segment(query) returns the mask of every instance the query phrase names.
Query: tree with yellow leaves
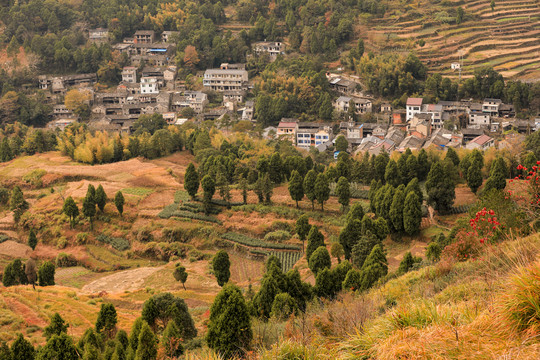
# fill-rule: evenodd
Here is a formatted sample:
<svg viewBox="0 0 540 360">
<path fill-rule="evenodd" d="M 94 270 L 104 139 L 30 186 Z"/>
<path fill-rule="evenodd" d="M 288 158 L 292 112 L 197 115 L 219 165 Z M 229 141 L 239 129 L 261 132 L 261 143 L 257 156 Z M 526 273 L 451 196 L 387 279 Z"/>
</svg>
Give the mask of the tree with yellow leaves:
<svg viewBox="0 0 540 360">
<path fill-rule="evenodd" d="M 85 91 L 80 91 L 76 89 L 72 89 L 66 93 L 64 102 L 66 107 L 67 108 L 84 120 L 88 119 L 90 115 L 90 108 L 89 103 L 91 96 L 89 92 Z"/>
</svg>

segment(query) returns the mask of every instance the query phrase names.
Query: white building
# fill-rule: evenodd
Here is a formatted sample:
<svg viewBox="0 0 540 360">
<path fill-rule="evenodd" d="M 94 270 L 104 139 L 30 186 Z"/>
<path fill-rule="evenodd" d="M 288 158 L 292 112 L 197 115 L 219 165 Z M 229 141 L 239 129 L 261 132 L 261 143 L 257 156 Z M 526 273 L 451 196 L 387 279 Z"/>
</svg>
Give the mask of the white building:
<svg viewBox="0 0 540 360">
<path fill-rule="evenodd" d="M 141 79 L 141 85 L 140 83 L 141 89 L 141 94 L 158 94 L 159 92 L 159 88 L 158 79 L 154 77 L 144 77 L 142 78 Z"/>
<path fill-rule="evenodd" d="M 204 72 L 203 85 L 207 88 L 216 91 L 220 91 L 220 92 L 232 90 L 240 91 L 247 87 L 248 77 L 248 73 L 246 70 L 236 69 L 209 69 Z"/>
<path fill-rule="evenodd" d="M 348 112 L 349 108 L 350 101 L 353 100 L 355 107 L 355 114 L 363 114 L 372 112 L 372 103 L 369 99 L 353 97 L 344 96 L 340 96 L 334 103 L 334 108 L 339 112 Z"/>
<path fill-rule="evenodd" d="M 406 121 L 408 122 L 412 119 L 414 115 L 421 112 L 422 105 L 423 99 L 421 98 L 409 98 L 407 99 L 406 108 Z"/>
<path fill-rule="evenodd" d="M 137 81 L 137 68 L 132 66 L 127 66 L 123 68 L 122 73 L 122 81 L 128 83 L 136 83 Z"/>
</svg>

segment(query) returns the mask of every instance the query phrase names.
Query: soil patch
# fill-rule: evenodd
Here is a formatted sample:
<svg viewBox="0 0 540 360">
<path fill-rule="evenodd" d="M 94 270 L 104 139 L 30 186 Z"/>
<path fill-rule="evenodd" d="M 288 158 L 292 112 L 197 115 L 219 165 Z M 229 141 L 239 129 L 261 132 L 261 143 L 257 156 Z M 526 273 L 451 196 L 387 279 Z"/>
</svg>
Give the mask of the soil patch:
<svg viewBox="0 0 540 360">
<path fill-rule="evenodd" d="M 85 285 L 80 292 L 89 294 L 102 292 L 111 293 L 121 293 L 127 291 L 133 291 L 141 289 L 146 278 L 161 269 L 163 267 L 143 267 L 135 269 L 118 272 L 114 274 L 103 277 Z"/>
<path fill-rule="evenodd" d="M 8 240 L 0 244 L 0 254 L 8 256 L 12 258 L 28 258 L 32 252 L 32 249 L 28 246 L 24 244 L 21 244 L 11 240 Z"/>
</svg>

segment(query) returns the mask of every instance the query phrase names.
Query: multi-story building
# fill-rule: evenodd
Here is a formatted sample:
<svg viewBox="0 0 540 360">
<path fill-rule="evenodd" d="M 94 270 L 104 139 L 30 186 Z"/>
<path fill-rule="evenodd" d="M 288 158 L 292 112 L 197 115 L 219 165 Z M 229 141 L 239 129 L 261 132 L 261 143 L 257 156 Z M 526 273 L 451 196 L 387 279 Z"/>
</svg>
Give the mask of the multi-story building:
<svg viewBox="0 0 540 360">
<path fill-rule="evenodd" d="M 280 138 L 285 138 L 289 140 L 294 144 L 298 127 L 298 123 L 297 119 L 289 118 L 283 118 L 278 125 L 276 134 Z"/>
<path fill-rule="evenodd" d="M 296 146 L 303 148 L 308 148 L 312 146 L 317 146 L 326 143 L 333 140 L 333 134 L 330 126 L 322 124 L 314 123 L 299 123 L 296 134 Z"/>
<path fill-rule="evenodd" d="M 135 32 L 134 37 L 134 43 L 137 44 L 150 44 L 154 42 L 155 40 L 155 32 L 151 30 L 139 30 Z"/>
<path fill-rule="evenodd" d="M 349 111 L 349 106 L 352 99 L 355 105 L 355 114 L 363 114 L 372 112 L 372 104 L 371 100 L 363 98 L 343 96 L 341 96 L 334 102 L 334 108 L 339 112 L 345 112 L 345 113 Z"/>
<path fill-rule="evenodd" d="M 123 68 L 122 73 L 122 81 L 128 83 L 136 83 L 137 81 L 137 68 L 132 66 L 127 66 Z"/>
<path fill-rule="evenodd" d="M 492 116 L 497 116 L 499 111 L 499 108 L 502 103 L 503 102 L 499 99 L 486 98 L 483 102 L 482 107 L 482 112 L 487 113 Z"/>
<path fill-rule="evenodd" d="M 179 34 L 179 32 L 177 31 L 163 31 L 161 35 L 161 41 L 166 43 L 170 41 L 172 41 L 172 37 Z"/>
<path fill-rule="evenodd" d="M 469 125 L 476 126 L 486 126 L 486 127 L 490 125 L 490 112 L 483 112 L 483 104 L 475 103 L 471 103 L 468 109 L 469 121 Z"/>
<path fill-rule="evenodd" d="M 158 79 L 155 77 L 143 77 L 142 76 L 140 85 L 141 87 L 141 95 L 148 94 L 158 94 L 159 92 L 159 88 Z"/>
<path fill-rule="evenodd" d="M 253 44 L 253 49 L 256 54 L 259 55 L 267 53 L 269 54 L 271 60 L 275 60 L 278 55 L 283 55 L 285 52 L 285 47 L 284 43 L 280 42 L 258 42 Z"/>
<path fill-rule="evenodd" d="M 240 91 L 243 90 L 247 87 L 248 77 L 248 73 L 246 70 L 226 69 L 210 69 L 205 71 L 204 75 L 203 84 L 206 88 L 216 91 L 220 91 L 220 92 L 232 90 Z"/>
<path fill-rule="evenodd" d="M 406 121 L 408 122 L 412 119 L 414 115 L 421 112 L 422 110 L 422 105 L 423 99 L 421 98 L 409 98 L 407 99 L 406 108 Z"/>
<path fill-rule="evenodd" d="M 180 111 L 184 108 L 188 107 L 192 108 L 195 112 L 201 114 L 204 110 L 204 108 L 208 102 L 207 94 L 197 91 L 186 91 L 183 93 L 176 93 L 172 95 L 171 110 L 176 111 Z"/>
</svg>

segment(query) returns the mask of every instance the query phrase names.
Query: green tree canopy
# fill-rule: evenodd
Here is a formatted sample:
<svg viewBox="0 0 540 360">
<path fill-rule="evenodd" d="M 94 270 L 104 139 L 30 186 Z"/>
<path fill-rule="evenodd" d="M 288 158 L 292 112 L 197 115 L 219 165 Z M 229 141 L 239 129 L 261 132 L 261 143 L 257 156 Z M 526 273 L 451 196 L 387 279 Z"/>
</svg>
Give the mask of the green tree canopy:
<svg viewBox="0 0 540 360">
<path fill-rule="evenodd" d="M 311 270 L 314 274 L 316 276 L 319 271 L 325 268 L 331 268 L 331 260 L 330 255 L 328 251 L 325 246 L 321 246 L 315 250 L 309 259 L 308 264 Z"/>
<path fill-rule="evenodd" d="M 324 246 L 324 237 L 322 233 L 317 229 L 319 228 L 315 226 L 311 226 L 311 228 L 309 232 L 307 240 L 308 240 L 306 251 L 306 259 L 308 259 L 309 260 L 314 251 L 320 247 L 320 246 Z"/>
<path fill-rule="evenodd" d="M 212 260 L 212 267 L 218 283 L 222 288 L 229 280 L 230 276 L 230 262 L 228 253 L 223 250 L 219 250 L 215 255 Z"/>
</svg>

